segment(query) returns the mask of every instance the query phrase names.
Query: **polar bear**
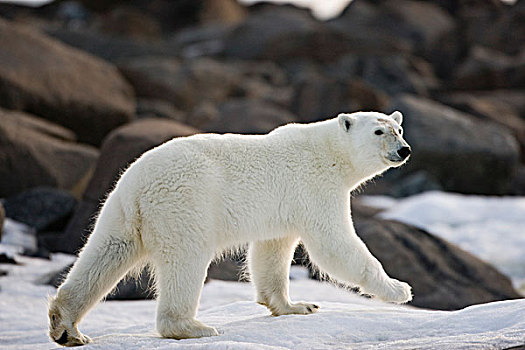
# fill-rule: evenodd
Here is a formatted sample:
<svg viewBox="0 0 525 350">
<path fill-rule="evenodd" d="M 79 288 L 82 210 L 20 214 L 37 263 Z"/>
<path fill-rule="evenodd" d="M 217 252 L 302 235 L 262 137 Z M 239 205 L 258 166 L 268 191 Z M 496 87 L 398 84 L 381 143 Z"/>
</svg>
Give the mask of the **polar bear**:
<svg viewBox="0 0 525 350">
<path fill-rule="evenodd" d="M 256 301 L 268 307 L 272 315 L 309 314 L 317 311 L 318 305 L 303 302 L 292 303 L 289 297 L 289 269 L 294 250 L 299 240 L 303 242 L 313 262 L 336 280 L 360 287 L 362 291 L 389 302 L 402 303 L 411 301 L 411 286 L 387 276 L 381 265 L 355 233 L 350 214 L 350 191 L 389 168 L 401 166 L 410 156 L 410 148 L 402 135 L 402 114 L 396 111 L 390 115 L 374 112 L 360 112 L 339 115 L 335 118 L 310 124 L 291 124 L 280 127 L 266 135 L 204 134 L 174 139 L 145 153 L 125 171 L 103 205 L 92 233 L 65 281 L 49 304 L 50 337 L 59 344 L 70 346 L 85 344 L 91 340 L 79 332 L 77 325 L 85 314 L 131 270 L 147 263 L 153 267 L 158 295 L 156 321 L 158 333 L 164 337 L 179 339 L 219 335 L 217 330 L 195 320 L 201 292 L 210 260 L 226 249 L 249 242 L 248 265 L 256 292 Z"/>
</svg>

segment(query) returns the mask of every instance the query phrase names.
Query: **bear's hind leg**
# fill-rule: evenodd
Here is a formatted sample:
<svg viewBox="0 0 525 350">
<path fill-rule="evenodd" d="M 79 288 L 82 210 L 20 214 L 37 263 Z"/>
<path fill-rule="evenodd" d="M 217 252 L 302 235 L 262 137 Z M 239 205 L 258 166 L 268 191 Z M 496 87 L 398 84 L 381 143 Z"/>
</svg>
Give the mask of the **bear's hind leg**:
<svg viewBox="0 0 525 350">
<path fill-rule="evenodd" d="M 289 296 L 289 276 L 290 264 L 299 238 L 291 236 L 279 239 L 255 242 L 250 246 L 249 259 L 249 264 L 251 277 L 256 289 L 257 295 L 257 303 L 267 306 L 274 316 L 290 314 L 309 314 L 317 311 L 319 307 L 317 305 L 308 303 L 291 303 Z"/>
<path fill-rule="evenodd" d="M 190 249 L 183 254 L 174 252 L 168 256 L 164 255 L 159 259 L 154 260 L 157 285 L 159 295 L 157 301 L 157 330 L 163 337 L 176 339 L 195 338 L 219 335 L 216 329 L 205 325 L 195 319 L 202 289 L 208 266 L 212 256 L 197 248 L 194 250 Z"/>
</svg>

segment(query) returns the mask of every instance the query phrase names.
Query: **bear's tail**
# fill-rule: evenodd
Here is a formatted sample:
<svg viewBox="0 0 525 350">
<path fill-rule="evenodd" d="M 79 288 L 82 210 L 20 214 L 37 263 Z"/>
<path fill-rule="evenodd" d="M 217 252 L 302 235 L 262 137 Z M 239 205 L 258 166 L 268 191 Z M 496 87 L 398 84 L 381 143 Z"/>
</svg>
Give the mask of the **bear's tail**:
<svg viewBox="0 0 525 350">
<path fill-rule="evenodd" d="M 100 300 L 110 292 L 132 267 L 143 261 L 144 253 L 139 226 L 133 221 L 138 220 L 137 215 L 130 215 L 131 220 L 127 219 L 118 196 L 113 193 L 108 198 L 101 211 L 91 235 L 63 284 L 59 287 L 56 297 L 51 298 L 49 306 L 50 335 L 53 340 L 63 345 L 81 345 L 87 342 L 88 338 L 81 335 L 76 326 L 83 316 Z"/>
</svg>

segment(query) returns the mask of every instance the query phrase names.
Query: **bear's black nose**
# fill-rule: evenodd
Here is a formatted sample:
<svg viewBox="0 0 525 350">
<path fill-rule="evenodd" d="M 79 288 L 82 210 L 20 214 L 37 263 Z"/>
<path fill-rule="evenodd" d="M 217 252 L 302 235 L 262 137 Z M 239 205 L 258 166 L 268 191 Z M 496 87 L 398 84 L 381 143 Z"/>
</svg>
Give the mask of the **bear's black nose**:
<svg viewBox="0 0 525 350">
<path fill-rule="evenodd" d="M 401 148 L 397 151 L 397 152 L 399 156 L 403 159 L 407 158 L 411 153 L 411 151 L 410 147 L 405 146 Z"/>
</svg>

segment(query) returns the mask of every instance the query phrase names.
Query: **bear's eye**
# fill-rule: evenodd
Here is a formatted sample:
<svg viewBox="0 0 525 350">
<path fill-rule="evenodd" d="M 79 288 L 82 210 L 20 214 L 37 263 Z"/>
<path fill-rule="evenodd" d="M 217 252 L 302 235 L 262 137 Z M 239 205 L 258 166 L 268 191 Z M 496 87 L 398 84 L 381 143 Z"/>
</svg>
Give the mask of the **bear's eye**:
<svg viewBox="0 0 525 350">
<path fill-rule="evenodd" d="M 401 130 L 400 128 L 398 131 L 399 134 L 402 134 L 403 132 L 402 128 Z"/>
<path fill-rule="evenodd" d="M 377 130 L 373 133 L 375 133 L 375 135 L 382 135 L 384 132 L 381 130 Z"/>
</svg>

